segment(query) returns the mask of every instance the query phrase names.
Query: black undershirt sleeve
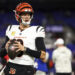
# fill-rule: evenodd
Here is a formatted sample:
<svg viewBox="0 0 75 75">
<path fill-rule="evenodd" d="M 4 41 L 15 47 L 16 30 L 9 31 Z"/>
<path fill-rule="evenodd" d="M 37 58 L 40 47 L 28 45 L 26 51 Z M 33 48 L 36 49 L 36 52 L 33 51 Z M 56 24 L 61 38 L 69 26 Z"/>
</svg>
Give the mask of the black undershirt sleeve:
<svg viewBox="0 0 75 75">
<path fill-rule="evenodd" d="M 41 52 L 41 50 L 45 51 L 45 46 L 44 41 L 42 37 L 38 37 L 37 39 L 36 37 L 35 43 L 37 50 L 37 51 L 32 50 L 28 48 L 26 49 L 25 53 L 33 57 L 40 58 Z"/>
<path fill-rule="evenodd" d="M 7 53 L 6 48 L 5 50 L 5 46 L 7 42 L 9 39 L 6 35 L 5 40 L 5 41 L 0 49 L 0 57 L 4 57 Z"/>
<path fill-rule="evenodd" d="M 35 44 L 38 51 L 42 50 L 45 51 L 46 49 L 45 50 L 44 38 L 40 37 L 38 37 L 37 39 L 36 37 Z"/>
<path fill-rule="evenodd" d="M 27 48 L 25 52 L 27 54 L 33 57 L 40 58 L 41 52 L 42 51 L 35 51 L 28 48 Z"/>
</svg>

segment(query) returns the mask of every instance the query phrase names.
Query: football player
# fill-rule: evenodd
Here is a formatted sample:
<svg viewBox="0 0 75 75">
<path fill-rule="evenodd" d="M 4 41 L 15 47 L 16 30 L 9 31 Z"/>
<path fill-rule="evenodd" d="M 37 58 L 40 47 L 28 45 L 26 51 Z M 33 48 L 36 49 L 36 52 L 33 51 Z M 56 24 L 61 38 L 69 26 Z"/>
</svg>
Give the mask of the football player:
<svg viewBox="0 0 75 75">
<path fill-rule="evenodd" d="M 34 59 L 37 58 L 41 59 L 43 62 L 45 59 L 46 54 L 45 49 L 44 39 L 45 37 L 45 31 L 43 27 L 41 26 L 30 26 L 31 21 L 33 17 L 33 13 L 34 13 L 33 9 L 31 5 L 25 2 L 21 2 L 23 3 L 18 4 L 15 10 L 14 9 L 16 19 L 19 23 L 19 25 L 12 25 L 8 26 L 7 30 L 6 31 L 6 39 L 5 43 L 2 47 L 2 49 L 0 53 L 1 58 L 2 57 L 4 56 L 8 53 L 9 43 L 10 45 L 10 40 L 15 39 L 16 39 L 15 43 L 16 41 L 16 44 L 14 44 L 15 48 L 18 48 L 16 52 L 22 51 L 23 53 L 22 55 L 18 56 L 17 56 L 13 59 L 9 58 L 8 62 L 5 69 L 4 70 L 4 74 L 7 75 L 14 75 L 12 74 L 17 75 L 34 75 L 34 69 L 33 67 L 34 63 Z M 17 40 L 21 40 L 22 42 L 22 44 L 18 41 Z"/>
</svg>

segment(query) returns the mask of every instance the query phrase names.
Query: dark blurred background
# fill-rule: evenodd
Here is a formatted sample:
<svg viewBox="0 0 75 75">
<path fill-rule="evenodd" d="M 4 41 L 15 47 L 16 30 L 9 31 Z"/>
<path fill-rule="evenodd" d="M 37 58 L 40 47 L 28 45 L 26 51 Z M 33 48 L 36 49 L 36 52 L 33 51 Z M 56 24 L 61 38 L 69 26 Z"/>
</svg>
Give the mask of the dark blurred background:
<svg viewBox="0 0 75 75">
<path fill-rule="evenodd" d="M 15 18 L 14 12 L 13 11 L 17 5 L 18 3 L 26 1 L 24 2 L 26 2 L 30 3 L 32 6 L 34 10 L 34 18 L 32 22 L 32 25 L 41 25 L 45 27 L 46 27 L 47 37 L 46 43 L 50 43 L 53 44 L 56 38 L 60 37 L 64 38 L 66 44 L 75 44 L 75 33 L 74 35 L 75 27 L 75 0 L 0 0 L 0 37 L 4 37 L 5 35 L 5 31 L 7 27 L 8 24 L 18 24 L 18 23 Z M 46 46 L 50 45 L 51 44 L 49 44 Z M 47 41 L 48 39 L 48 42 Z"/>
<path fill-rule="evenodd" d="M 1 46 L 5 38 L 4 39 L 5 35 L 5 31 L 8 25 L 11 24 L 18 24 L 18 23 L 15 18 L 14 12 L 13 11 L 17 5 L 18 3 L 26 1 L 24 2 L 26 2 L 30 3 L 32 6 L 34 10 L 34 18 L 31 24 L 32 25 L 41 25 L 45 27 L 46 31 L 46 36 L 45 40 L 46 48 L 49 49 L 54 48 L 54 45 L 53 45 L 56 39 L 60 37 L 62 37 L 65 41 L 65 45 L 71 49 L 75 60 L 75 0 L 0 0 L 0 46 Z"/>
</svg>

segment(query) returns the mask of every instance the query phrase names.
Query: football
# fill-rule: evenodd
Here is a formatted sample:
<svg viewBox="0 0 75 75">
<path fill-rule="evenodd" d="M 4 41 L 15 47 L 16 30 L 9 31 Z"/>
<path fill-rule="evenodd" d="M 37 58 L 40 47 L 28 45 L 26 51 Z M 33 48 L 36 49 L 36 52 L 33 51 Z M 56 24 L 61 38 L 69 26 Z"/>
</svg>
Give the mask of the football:
<svg viewBox="0 0 75 75">
<path fill-rule="evenodd" d="M 8 48 L 8 55 L 10 59 L 14 59 L 15 57 L 20 56 L 22 55 L 22 51 L 15 52 L 17 51 L 15 50 L 17 50 L 19 49 L 14 47 L 16 46 L 13 45 L 17 43 L 14 41 L 18 41 L 14 39 L 12 40 L 11 40 L 9 45 Z"/>
</svg>

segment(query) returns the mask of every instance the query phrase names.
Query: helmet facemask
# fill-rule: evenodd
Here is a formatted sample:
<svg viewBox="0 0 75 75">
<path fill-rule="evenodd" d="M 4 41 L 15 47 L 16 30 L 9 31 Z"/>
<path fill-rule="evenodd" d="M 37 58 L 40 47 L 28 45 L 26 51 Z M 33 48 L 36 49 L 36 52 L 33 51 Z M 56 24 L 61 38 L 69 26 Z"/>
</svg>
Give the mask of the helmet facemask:
<svg viewBox="0 0 75 75">
<path fill-rule="evenodd" d="M 20 13 L 20 16 L 19 16 L 21 20 L 21 23 L 24 25 L 29 25 L 30 24 L 33 17 L 33 14 L 30 12 L 24 12 Z M 30 19 L 28 21 L 24 21 L 21 16 L 22 15 L 26 15 L 24 14 L 29 14 L 30 15 Z"/>
</svg>

